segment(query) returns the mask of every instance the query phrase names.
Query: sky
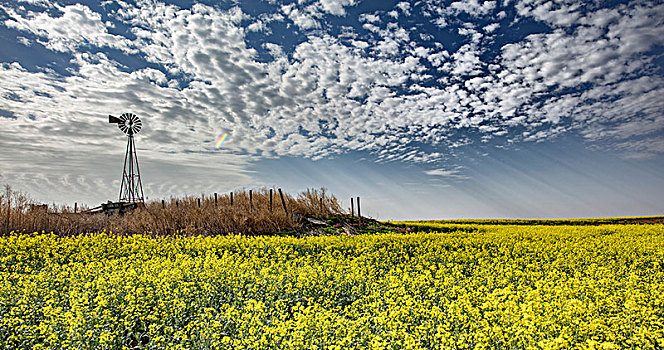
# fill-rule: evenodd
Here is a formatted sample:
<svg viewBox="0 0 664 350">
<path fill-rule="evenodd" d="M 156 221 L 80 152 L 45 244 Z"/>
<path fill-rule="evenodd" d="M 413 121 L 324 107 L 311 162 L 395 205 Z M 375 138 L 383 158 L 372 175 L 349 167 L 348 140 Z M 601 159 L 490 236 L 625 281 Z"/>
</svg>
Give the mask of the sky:
<svg viewBox="0 0 664 350">
<path fill-rule="evenodd" d="M 266 187 L 282 188 L 293 194 L 309 188 L 326 188 L 348 209 L 351 197 L 361 196 L 362 214 L 381 219 L 590 217 L 664 214 L 664 1 L 431 0 L 403 1 L 329 0 L 265 1 L 88 1 L 0 0 L 0 181 L 45 203 L 94 205 L 118 198 L 127 137 L 108 121 L 108 115 L 137 114 L 144 124 L 135 140 L 147 200 Z M 225 144 L 215 149 L 215 140 L 226 132 Z"/>
</svg>

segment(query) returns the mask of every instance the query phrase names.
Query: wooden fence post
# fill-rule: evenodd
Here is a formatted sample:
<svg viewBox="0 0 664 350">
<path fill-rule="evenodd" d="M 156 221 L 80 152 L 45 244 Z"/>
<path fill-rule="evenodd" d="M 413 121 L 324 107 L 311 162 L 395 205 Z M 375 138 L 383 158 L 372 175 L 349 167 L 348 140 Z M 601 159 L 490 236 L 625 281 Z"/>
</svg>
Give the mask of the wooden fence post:
<svg viewBox="0 0 664 350">
<path fill-rule="evenodd" d="M 356 200 L 357 206 L 357 210 L 358 216 L 361 220 L 360 202 L 360 197 L 358 196 Z"/>
<path fill-rule="evenodd" d="M 218 198 L 218 194 L 216 193 L 214 193 L 214 197 L 215 207 L 217 206 Z"/>
<path fill-rule="evenodd" d="M 351 216 L 354 216 L 354 206 L 353 197 L 350 198 L 351 210 Z"/>
<path fill-rule="evenodd" d="M 16 227 L 20 228 L 19 229 L 23 228 L 22 221 L 22 209 L 18 203 L 17 204 L 17 222 Z"/>
<path fill-rule="evenodd" d="M 165 202 L 162 198 L 161 202 L 162 206 L 162 209 L 165 209 Z"/>
<path fill-rule="evenodd" d="M 175 201 L 176 207 L 176 208 L 180 206 L 179 205 L 178 200 Z"/>
<path fill-rule="evenodd" d="M 250 188 L 249 193 L 249 198 L 250 210 L 253 210 L 252 195 L 252 191 Z"/>
<path fill-rule="evenodd" d="M 231 192 L 230 195 L 230 205 L 233 206 L 233 192 Z"/>
<path fill-rule="evenodd" d="M 288 215 L 288 211 L 287 208 L 282 191 L 280 188 L 278 190 L 281 200 L 285 214 Z"/>
<path fill-rule="evenodd" d="M 10 196 L 8 194 L 7 199 L 7 216 L 6 223 L 5 227 L 6 227 L 5 231 L 7 231 L 4 233 L 9 233 L 10 220 L 11 202 Z"/>
<path fill-rule="evenodd" d="M 75 202 L 74 209 L 74 213 L 77 213 L 77 202 Z"/>
<path fill-rule="evenodd" d="M 273 189 L 270 189 L 269 192 L 269 208 L 270 212 L 272 212 L 273 204 Z"/>
<path fill-rule="evenodd" d="M 197 200 L 198 206 L 200 209 L 201 205 L 201 199 L 199 198 Z"/>
</svg>

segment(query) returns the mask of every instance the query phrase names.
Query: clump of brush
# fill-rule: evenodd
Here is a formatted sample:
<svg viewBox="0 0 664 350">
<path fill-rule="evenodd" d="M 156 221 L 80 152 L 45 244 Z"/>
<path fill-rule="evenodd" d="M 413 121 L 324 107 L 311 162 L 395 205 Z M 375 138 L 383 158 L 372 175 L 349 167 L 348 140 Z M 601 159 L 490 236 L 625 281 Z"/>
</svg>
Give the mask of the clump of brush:
<svg viewBox="0 0 664 350">
<path fill-rule="evenodd" d="M 212 196 L 188 197 L 148 202 L 134 210 L 121 215 L 98 213 L 92 214 L 86 213 L 86 208 L 74 208 L 67 206 L 54 206 L 36 205 L 27 195 L 13 191 L 7 185 L 5 193 L 0 194 L 0 232 L 5 235 L 13 231 L 32 232 L 53 232 L 59 235 L 74 235 L 89 232 L 105 231 L 120 234 L 126 234 L 147 232 L 156 235 L 208 235 L 238 233 L 249 235 L 296 231 L 305 225 L 307 217 L 326 217 L 344 214 L 337 198 L 323 190 L 309 189 L 295 196 L 283 192 L 283 201 L 279 192 L 273 189 L 243 190 L 234 191 L 231 200 L 231 194 Z"/>
</svg>

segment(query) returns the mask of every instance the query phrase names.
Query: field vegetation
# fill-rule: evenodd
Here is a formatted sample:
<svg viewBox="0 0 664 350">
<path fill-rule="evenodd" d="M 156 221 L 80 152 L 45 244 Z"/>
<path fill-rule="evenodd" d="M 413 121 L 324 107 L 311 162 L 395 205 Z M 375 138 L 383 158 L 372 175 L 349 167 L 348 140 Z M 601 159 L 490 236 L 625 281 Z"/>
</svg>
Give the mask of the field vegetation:
<svg viewBox="0 0 664 350">
<path fill-rule="evenodd" d="M 105 231 L 125 234 L 130 233 L 148 233 L 154 235 L 191 234 L 217 234 L 239 232 L 246 234 L 274 233 L 285 231 L 296 231 L 305 224 L 303 217 L 327 217 L 341 214 L 343 211 L 336 198 L 324 190 L 309 189 L 295 196 L 283 192 L 286 211 L 275 188 L 272 192 L 272 205 L 270 205 L 270 190 L 266 188 L 252 190 L 251 198 L 248 190 L 234 190 L 232 206 L 230 193 L 218 195 L 216 205 L 214 196 L 171 198 L 164 201 L 152 201 L 125 215 L 88 214 L 85 208 L 78 208 L 77 213 L 72 206 L 40 206 L 23 193 L 13 191 L 7 185 L 4 193 L 0 193 L 0 233 L 6 234 L 12 231 L 35 232 L 53 232 L 59 235 L 73 235 L 81 233 Z"/>
<path fill-rule="evenodd" d="M 438 225 L 438 232 L 397 233 L 303 237 L 224 235 L 114 235 L 104 232 L 73 236 L 12 233 L 0 238 L 0 348 L 15 349 L 465 349 L 499 348 L 522 349 L 655 349 L 664 347 L 664 224 L 591 226 L 457 225 L 428 222 L 427 226 Z"/>
<path fill-rule="evenodd" d="M 470 224 L 475 225 L 576 225 L 585 225 L 630 224 L 643 224 L 664 223 L 664 216 L 644 216 L 622 217 L 583 218 L 566 218 L 544 219 L 459 219 L 437 220 L 422 220 L 402 222 L 393 222 L 398 224 L 411 226 L 424 227 L 430 227 L 434 228 L 452 224 L 466 225 Z"/>
</svg>

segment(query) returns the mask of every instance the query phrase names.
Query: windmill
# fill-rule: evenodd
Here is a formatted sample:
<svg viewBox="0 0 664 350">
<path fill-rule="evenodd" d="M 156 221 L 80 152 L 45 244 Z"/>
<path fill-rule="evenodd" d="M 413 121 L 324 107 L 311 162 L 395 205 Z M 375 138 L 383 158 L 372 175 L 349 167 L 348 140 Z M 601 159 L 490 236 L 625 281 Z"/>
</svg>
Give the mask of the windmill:
<svg viewBox="0 0 664 350">
<path fill-rule="evenodd" d="M 134 135 L 140 131 L 142 126 L 142 122 L 135 114 L 129 113 L 124 113 L 119 118 L 109 115 L 109 123 L 117 124 L 119 129 L 127 135 L 127 142 L 122 181 L 119 196 L 119 203 L 127 203 L 135 206 L 136 203 L 143 203 L 144 198 L 139 165 L 135 146 Z"/>
<path fill-rule="evenodd" d="M 142 122 L 135 114 L 129 113 L 124 113 L 119 118 L 109 115 L 109 123 L 113 124 L 117 124 L 119 129 L 127 135 L 127 142 L 122 180 L 118 202 L 109 201 L 86 211 L 88 213 L 98 213 L 102 212 L 108 215 L 117 214 L 121 215 L 131 210 L 135 209 L 144 202 L 144 198 L 139 165 L 135 146 L 134 135 L 140 131 L 142 126 Z"/>
</svg>

